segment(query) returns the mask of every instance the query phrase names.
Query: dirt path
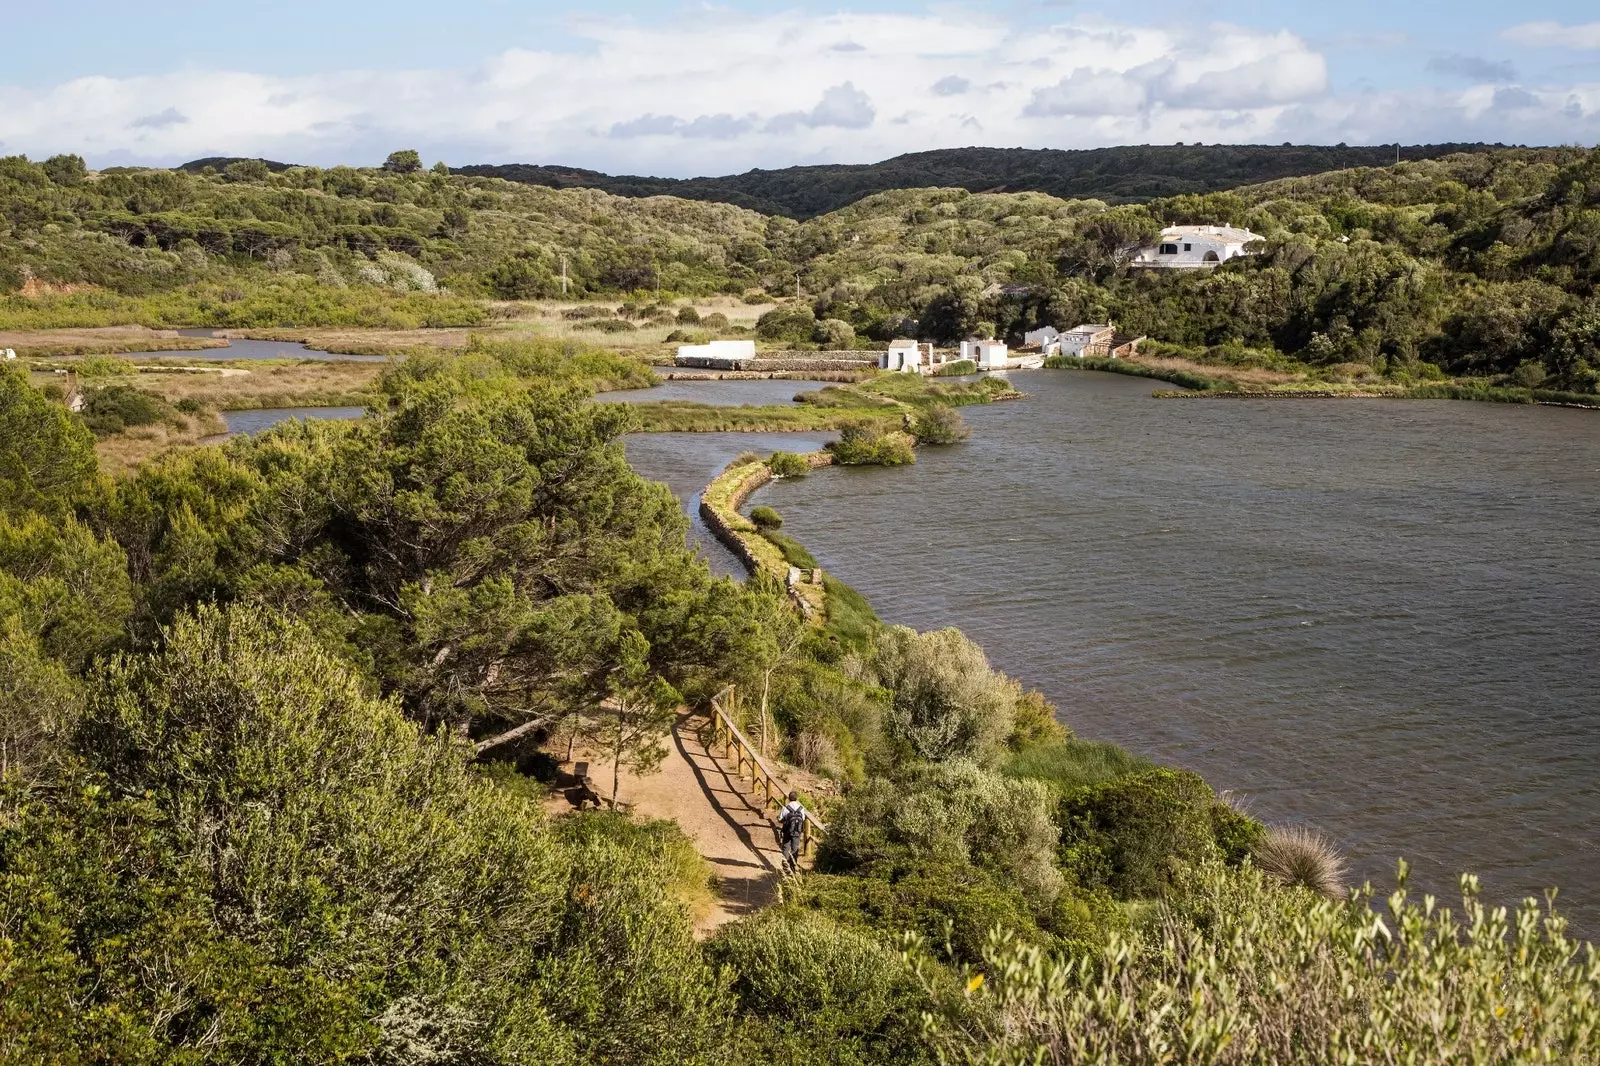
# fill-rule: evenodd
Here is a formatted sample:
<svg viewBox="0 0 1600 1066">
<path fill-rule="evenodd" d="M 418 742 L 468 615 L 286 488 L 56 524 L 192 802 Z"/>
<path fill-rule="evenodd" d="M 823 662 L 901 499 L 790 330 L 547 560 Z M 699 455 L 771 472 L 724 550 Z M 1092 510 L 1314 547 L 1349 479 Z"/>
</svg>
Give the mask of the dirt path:
<svg viewBox="0 0 1600 1066">
<path fill-rule="evenodd" d="M 668 753 L 657 773 L 639 777 L 623 772 L 618 799 L 642 817 L 674 820 L 712 867 L 716 905 L 696 922 L 697 935 L 706 936 L 723 924 L 777 901 L 781 856 L 771 823 L 745 791 L 745 785 L 706 750 L 699 737 L 708 723 L 704 716 L 688 713 L 677 720 L 668 739 Z M 608 762 L 592 761 L 589 773 L 603 795 L 609 795 L 611 768 Z"/>
</svg>

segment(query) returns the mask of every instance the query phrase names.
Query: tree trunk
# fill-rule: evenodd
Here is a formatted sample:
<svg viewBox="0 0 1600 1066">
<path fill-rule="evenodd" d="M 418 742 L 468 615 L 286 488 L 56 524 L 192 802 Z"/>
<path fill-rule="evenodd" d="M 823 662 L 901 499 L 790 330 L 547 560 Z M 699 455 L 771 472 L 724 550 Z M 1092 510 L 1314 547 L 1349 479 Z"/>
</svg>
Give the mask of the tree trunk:
<svg viewBox="0 0 1600 1066">
<path fill-rule="evenodd" d="M 776 666 L 768 668 L 764 673 L 762 694 L 760 703 L 761 733 L 761 755 L 766 758 L 768 752 L 768 734 L 767 727 L 768 699 L 771 675 Z"/>
<path fill-rule="evenodd" d="M 611 810 L 616 810 L 620 783 L 620 763 L 624 745 L 623 727 L 619 708 L 616 738 L 613 755 L 613 786 L 610 801 Z"/>
</svg>

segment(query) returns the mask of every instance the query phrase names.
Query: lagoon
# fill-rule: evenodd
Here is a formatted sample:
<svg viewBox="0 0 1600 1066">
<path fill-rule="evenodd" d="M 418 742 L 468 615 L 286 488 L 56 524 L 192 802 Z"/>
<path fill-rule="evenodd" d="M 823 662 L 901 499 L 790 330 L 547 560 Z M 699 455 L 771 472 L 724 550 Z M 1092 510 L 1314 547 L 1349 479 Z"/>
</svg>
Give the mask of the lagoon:
<svg viewBox="0 0 1600 1066">
<path fill-rule="evenodd" d="M 1065 370 L 1014 375 L 1030 400 L 963 409 L 974 438 L 951 449 L 924 449 L 911 469 L 828 469 L 762 490 L 755 502 L 774 506 L 822 565 L 863 592 L 887 621 L 924 628 L 957 625 L 985 646 L 996 665 L 1046 693 L 1075 730 L 1202 773 L 1215 787 L 1242 792 L 1264 821 L 1315 823 L 1345 848 L 1359 877 L 1390 885 L 1397 857 L 1413 862 L 1417 884 L 1450 899 L 1457 871 L 1479 872 L 1490 895 L 1508 901 L 1560 885 L 1562 906 L 1585 936 L 1600 932 L 1600 699 L 1593 677 L 1600 631 L 1600 415 L 1580 410 L 1441 401 L 1153 400 L 1150 381 Z M 727 459 L 697 456 L 693 433 L 629 444 L 629 456 L 646 475 L 700 488 Z"/>
</svg>

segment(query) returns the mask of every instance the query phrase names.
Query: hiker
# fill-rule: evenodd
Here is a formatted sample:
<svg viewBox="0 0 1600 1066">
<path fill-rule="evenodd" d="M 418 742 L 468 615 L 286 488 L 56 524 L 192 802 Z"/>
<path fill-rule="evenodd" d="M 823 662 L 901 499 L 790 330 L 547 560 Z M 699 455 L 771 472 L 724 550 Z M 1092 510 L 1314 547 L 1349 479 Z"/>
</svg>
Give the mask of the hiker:
<svg viewBox="0 0 1600 1066">
<path fill-rule="evenodd" d="M 805 837 L 806 810 L 800 802 L 796 791 L 790 791 L 787 796 L 788 801 L 779 813 L 777 827 L 782 849 L 783 862 L 786 873 L 798 873 L 798 863 Z"/>
</svg>

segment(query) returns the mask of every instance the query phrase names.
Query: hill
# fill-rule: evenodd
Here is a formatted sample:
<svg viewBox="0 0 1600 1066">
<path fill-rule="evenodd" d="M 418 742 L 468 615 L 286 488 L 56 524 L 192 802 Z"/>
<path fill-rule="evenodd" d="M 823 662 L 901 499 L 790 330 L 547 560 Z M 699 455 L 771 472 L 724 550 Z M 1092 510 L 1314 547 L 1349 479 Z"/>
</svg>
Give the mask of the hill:
<svg viewBox="0 0 1600 1066">
<path fill-rule="evenodd" d="M 876 192 L 913 188 L 963 188 L 973 192 L 1043 192 L 1063 199 L 1088 198 L 1115 204 L 1210 191 L 1349 168 L 1382 166 L 1395 161 L 1395 146 L 1124 145 L 1090 150 L 964 148 L 912 153 L 869 165 L 825 165 L 749 171 L 741 175 L 679 179 L 627 175 L 617 176 L 576 168 L 527 164 L 475 165 L 458 168 L 453 172 L 556 188 L 587 187 L 629 197 L 667 195 L 696 200 L 725 202 L 767 214 L 806 219 L 834 211 Z M 1482 143 L 1404 146 L 1400 158 L 1412 161 L 1491 149 Z"/>
</svg>

